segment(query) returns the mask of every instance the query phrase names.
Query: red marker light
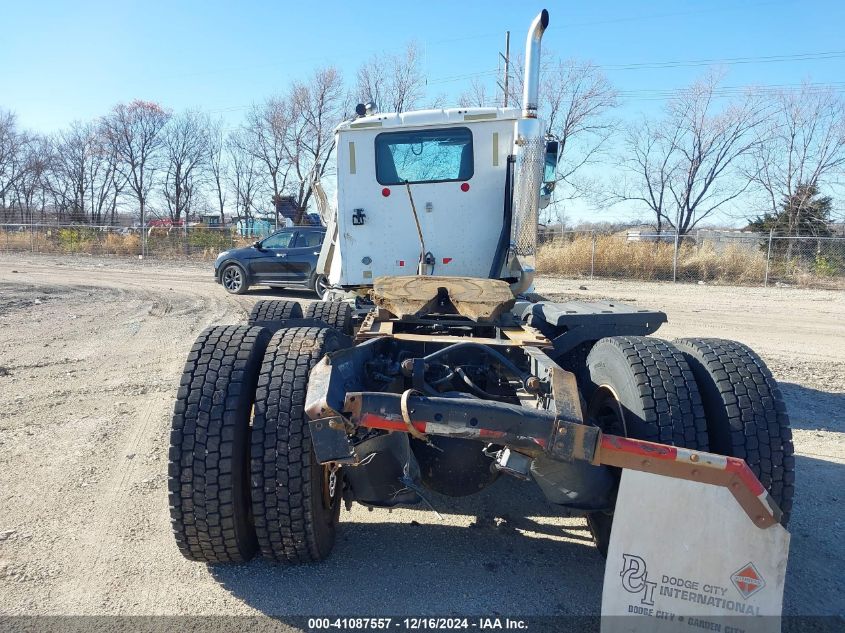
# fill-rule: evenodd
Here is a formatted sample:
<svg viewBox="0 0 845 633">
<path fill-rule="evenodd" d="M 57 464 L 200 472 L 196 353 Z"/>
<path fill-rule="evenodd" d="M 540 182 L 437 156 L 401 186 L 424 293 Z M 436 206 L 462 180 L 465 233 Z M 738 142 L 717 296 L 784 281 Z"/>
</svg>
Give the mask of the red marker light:
<svg viewBox="0 0 845 633">
<path fill-rule="evenodd" d="M 452 258 L 451 257 L 447 257 L 442 259 L 443 264 L 449 264 L 452 260 Z"/>
<path fill-rule="evenodd" d="M 382 193 L 383 197 L 389 197 L 391 193 L 390 189 L 386 187 L 382 189 Z"/>
<path fill-rule="evenodd" d="M 460 185 L 460 189 L 464 192 L 465 192 L 469 191 L 470 187 L 469 183 L 465 182 Z"/>
<path fill-rule="evenodd" d="M 405 266 L 405 262 L 404 260 L 400 260 L 399 259 L 398 264 L 400 267 L 404 267 Z"/>
</svg>

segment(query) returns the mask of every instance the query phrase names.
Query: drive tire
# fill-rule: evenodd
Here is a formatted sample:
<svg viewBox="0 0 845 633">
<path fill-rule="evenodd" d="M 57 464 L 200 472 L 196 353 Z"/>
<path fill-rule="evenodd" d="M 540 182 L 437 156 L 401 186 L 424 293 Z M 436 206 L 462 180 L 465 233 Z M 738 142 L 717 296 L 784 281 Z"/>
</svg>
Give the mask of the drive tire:
<svg viewBox="0 0 845 633">
<path fill-rule="evenodd" d="M 589 416 L 607 433 L 704 451 L 708 450 L 708 436 L 704 408 L 695 378 L 683 353 L 671 343 L 655 338 L 631 336 L 601 338 L 593 347 L 587 356 Z M 599 551 L 606 557 L 612 523 L 612 512 L 592 512 L 587 514 L 587 521 Z"/>
<path fill-rule="evenodd" d="M 348 336 L 352 336 L 353 332 L 353 316 L 354 312 L 350 304 L 344 301 L 321 301 L 314 302 L 307 306 L 305 310 L 305 318 L 317 320 L 338 331 Z"/>
<path fill-rule="evenodd" d="M 304 410 L 308 379 L 311 370 L 325 354 L 346 346 L 345 338 L 334 329 L 317 327 L 295 327 L 279 330 L 270 341 L 258 381 L 251 444 L 251 471 L 252 507 L 259 547 L 264 556 L 275 561 L 293 564 L 315 562 L 326 558 L 333 548 L 341 501 L 342 477 L 338 472 L 333 496 L 326 493 L 327 470 L 317 462 L 312 449 L 308 419 Z"/>
<path fill-rule="evenodd" d="M 249 316 L 248 324 L 252 326 L 263 326 L 275 331 L 284 326 L 286 321 L 303 318 L 303 311 L 301 306 L 298 302 L 290 300 L 260 300 L 253 307 Z"/>
<path fill-rule="evenodd" d="M 232 263 L 225 265 L 220 274 L 221 285 L 228 293 L 240 295 L 246 293 L 249 287 L 247 276 L 245 269 L 238 264 Z"/>
<path fill-rule="evenodd" d="M 169 450 L 168 483 L 171 524 L 180 551 L 188 559 L 210 563 L 249 561 L 258 547 L 252 522 L 249 477 L 249 424 L 254 395 L 263 356 L 271 335 L 267 329 L 244 326 L 213 326 L 201 333 L 190 351 L 181 379 L 173 414 Z"/>
<path fill-rule="evenodd" d="M 763 360 L 747 346 L 735 341 L 711 338 L 686 338 L 674 342 L 684 354 L 695 376 L 702 398 L 707 421 L 710 451 L 720 454 L 743 459 L 780 507 L 782 511 L 781 523 L 786 527 L 791 514 L 794 494 L 795 462 L 790 422 L 779 387 Z"/>
</svg>

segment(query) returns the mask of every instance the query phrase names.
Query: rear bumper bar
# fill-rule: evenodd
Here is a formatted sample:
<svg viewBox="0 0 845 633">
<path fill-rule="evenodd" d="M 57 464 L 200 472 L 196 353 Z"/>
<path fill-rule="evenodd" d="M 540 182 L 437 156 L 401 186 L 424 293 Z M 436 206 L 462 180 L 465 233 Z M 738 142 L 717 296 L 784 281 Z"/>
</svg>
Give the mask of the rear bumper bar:
<svg viewBox="0 0 845 633">
<path fill-rule="evenodd" d="M 591 465 L 624 468 L 726 487 L 757 527 L 765 528 L 780 522 L 781 510 L 742 459 L 605 434 L 597 427 L 547 411 L 503 403 L 467 398 L 443 398 L 375 392 L 350 392 L 346 396 L 342 414 L 312 421 L 311 429 L 316 458 L 322 463 L 338 463 L 353 466 L 359 463 L 348 436 L 358 428 L 377 429 L 394 432 L 405 432 L 419 438 L 427 436 L 455 437 L 503 446 L 535 458 L 544 456 L 562 462 L 587 462 Z"/>
</svg>

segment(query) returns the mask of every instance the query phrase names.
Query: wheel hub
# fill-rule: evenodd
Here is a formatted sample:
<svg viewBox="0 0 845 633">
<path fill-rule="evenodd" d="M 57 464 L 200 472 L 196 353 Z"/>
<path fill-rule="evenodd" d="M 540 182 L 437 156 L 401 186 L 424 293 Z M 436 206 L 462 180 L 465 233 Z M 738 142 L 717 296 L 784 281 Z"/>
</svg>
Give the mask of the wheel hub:
<svg viewBox="0 0 845 633">
<path fill-rule="evenodd" d="M 225 270 L 223 274 L 223 283 L 228 290 L 236 290 L 242 285 L 242 275 L 238 269 L 231 266 Z"/>
</svg>

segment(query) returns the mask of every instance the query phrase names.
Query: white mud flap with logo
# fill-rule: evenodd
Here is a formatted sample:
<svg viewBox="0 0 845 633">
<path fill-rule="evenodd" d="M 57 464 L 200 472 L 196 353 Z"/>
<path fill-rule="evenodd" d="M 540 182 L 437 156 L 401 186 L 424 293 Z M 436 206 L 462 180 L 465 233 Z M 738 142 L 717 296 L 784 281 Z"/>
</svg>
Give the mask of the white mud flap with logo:
<svg viewBox="0 0 845 633">
<path fill-rule="evenodd" d="M 750 633 L 780 631 L 783 592 L 790 535 L 779 523 L 763 529 L 755 525 L 728 489 L 724 487 L 625 469 L 622 474 L 605 571 L 602 601 L 602 633 L 632 632 L 667 633 L 707 630 Z"/>
</svg>

